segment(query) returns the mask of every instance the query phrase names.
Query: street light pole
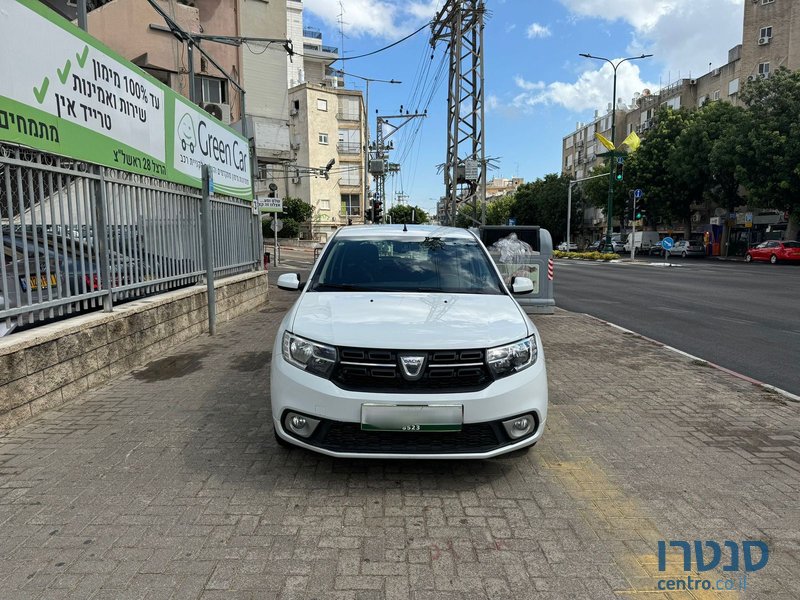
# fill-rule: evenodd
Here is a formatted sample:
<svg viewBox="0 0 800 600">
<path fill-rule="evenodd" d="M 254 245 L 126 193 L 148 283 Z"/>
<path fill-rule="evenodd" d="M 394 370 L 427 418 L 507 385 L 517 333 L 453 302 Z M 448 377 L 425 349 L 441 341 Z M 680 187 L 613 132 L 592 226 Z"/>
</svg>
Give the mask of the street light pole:
<svg viewBox="0 0 800 600">
<path fill-rule="evenodd" d="M 364 77 L 350 73 L 346 73 L 340 70 L 339 72 L 342 77 L 346 75 L 352 77 L 365 81 L 366 85 L 365 102 L 365 140 L 363 140 L 364 154 L 364 198 L 365 210 L 368 195 L 369 195 L 368 177 L 369 161 L 369 142 L 370 138 L 369 121 L 369 84 L 373 82 L 393 84 L 401 84 L 402 82 L 394 79 L 386 80 Z"/>
<path fill-rule="evenodd" d="M 595 56 L 587 53 L 580 53 L 579 56 L 591 59 L 602 60 L 610 64 L 613 70 L 612 120 L 611 125 L 611 141 L 615 148 L 610 151 L 609 168 L 609 184 L 607 214 L 607 227 L 604 251 L 609 253 L 614 249 L 608 250 L 611 246 L 613 203 L 614 177 L 614 161 L 619 157 L 616 150 L 615 133 L 617 69 L 623 62 L 647 58 L 652 56 L 652 54 L 643 54 L 639 56 L 623 58 L 615 63 L 608 58 Z"/>
</svg>

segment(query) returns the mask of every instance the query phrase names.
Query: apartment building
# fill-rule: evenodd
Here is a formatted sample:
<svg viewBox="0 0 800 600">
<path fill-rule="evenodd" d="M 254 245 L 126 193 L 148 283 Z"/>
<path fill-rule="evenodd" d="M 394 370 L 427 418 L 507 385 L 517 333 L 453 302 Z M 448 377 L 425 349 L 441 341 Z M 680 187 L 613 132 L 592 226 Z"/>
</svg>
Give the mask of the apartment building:
<svg viewBox="0 0 800 600">
<path fill-rule="evenodd" d="M 662 107 L 694 109 L 709 101 L 722 101 L 739 104 L 739 91 L 744 83 L 757 77 L 767 77 L 781 66 L 794 70 L 800 67 L 800 46 L 797 35 L 800 31 L 800 3 L 796 0 L 745 0 L 741 43 L 729 50 L 727 63 L 719 66 L 710 65 L 708 72 L 696 77 L 681 78 L 666 85 L 654 92 L 648 89 L 634 95 L 629 104 L 618 99 L 617 125 L 614 142 L 617 146 L 632 130 L 643 138 L 656 123 L 655 114 Z M 597 159 L 597 145 L 594 141 L 594 132 L 598 130 L 598 118 L 595 112 L 595 120 L 587 125 L 579 123 L 575 130 L 562 139 L 562 172 L 577 179 L 587 175 L 592 167 L 603 165 L 603 159 Z M 713 214 L 713 208 L 698 202 L 690 224 L 686 224 L 687 234 L 704 228 L 722 220 Z M 584 214 L 584 226 L 587 231 L 604 231 L 605 218 L 602 210 L 593 209 Z M 761 220 L 775 221 L 775 216 L 760 216 Z M 604 126 L 609 119 L 610 113 L 600 120 Z M 737 220 L 744 220 L 744 214 L 737 215 Z"/>
<path fill-rule="evenodd" d="M 364 200 L 368 191 L 364 174 L 364 151 L 366 124 L 364 100 L 361 92 L 306 82 L 289 89 L 291 133 L 292 146 L 296 154 L 296 167 L 289 169 L 288 195 L 300 198 L 312 206 L 313 212 L 311 221 L 301 233 L 304 238 L 324 242 L 339 226 L 364 223 Z M 336 161 L 326 177 L 313 170 L 322 170 L 332 160 Z"/>
<path fill-rule="evenodd" d="M 493 200 L 515 192 L 520 185 L 524 184 L 524 178 L 514 177 L 516 178 L 500 178 L 496 177 L 486 183 L 486 198 L 488 202 Z"/>
<path fill-rule="evenodd" d="M 575 130 L 562 139 L 562 172 L 574 179 L 580 179 L 589 175 L 593 168 L 602 165 L 605 159 L 597 156 L 607 150 L 596 140 L 595 133 L 599 133 L 608 139 L 611 139 L 612 111 L 609 103 L 608 112 L 600 117 L 599 111 L 595 111 L 594 119 L 588 123 L 578 123 Z M 618 109 L 615 116 L 616 122 L 614 137 L 614 143 L 619 144 L 624 138 L 623 132 L 626 112 Z"/>
</svg>

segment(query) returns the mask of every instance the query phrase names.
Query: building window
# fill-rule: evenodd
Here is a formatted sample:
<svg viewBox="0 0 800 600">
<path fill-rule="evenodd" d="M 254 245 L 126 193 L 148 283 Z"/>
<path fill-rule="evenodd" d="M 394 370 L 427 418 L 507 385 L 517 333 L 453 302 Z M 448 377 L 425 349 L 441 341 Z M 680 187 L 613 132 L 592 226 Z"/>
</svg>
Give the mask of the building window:
<svg viewBox="0 0 800 600">
<path fill-rule="evenodd" d="M 319 144 L 326 145 L 328 144 L 328 134 L 326 133 L 320 133 L 319 132 L 318 137 Z"/>
<path fill-rule="evenodd" d="M 361 141 L 360 130 L 356 129 L 340 129 L 338 132 L 338 152 L 345 154 L 361 154 Z"/>
<path fill-rule="evenodd" d="M 350 216 L 359 216 L 361 213 L 360 194 L 341 194 L 341 213 Z"/>
<path fill-rule="evenodd" d="M 712 100 L 716 101 L 720 99 L 720 90 L 715 90 L 712 94 Z"/>
<path fill-rule="evenodd" d="M 341 174 L 340 185 L 349 186 L 360 186 L 360 166 L 356 165 L 348 165 L 341 170 Z"/>
<path fill-rule="evenodd" d="M 762 41 L 760 40 L 764 40 L 768 41 L 772 36 L 772 29 L 771 25 L 766 27 L 762 27 L 760 30 L 760 38 L 759 42 L 762 43 Z"/>
<path fill-rule="evenodd" d="M 760 63 L 758 66 L 758 72 L 761 77 L 765 78 L 769 77 L 770 67 L 770 63 L 768 62 L 763 62 L 765 63 Z"/>
<path fill-rule="evenodd" d="M 317 99 L 317 109 L 321 111 L 326 111 L 327 113 L 328 107 L 328 103 L 326 99 L 320 99 Z"/>
<path fill-rule="evenodd" d="M 330 209 L 330 200 L 326 199 L 320 199 L 318 205 L 319 209 L 322 210 L 329 211 Z"/>
<path fill-rule="evenodd" d="M 359 120 L 360 115 L 358 98 L 353 97 L 339 96 L 339 111 L 338 118 L 345 120 Z"/>
<path fill-rule="evenodd" d="M 201 95 L 201 101 L 204 103 L 216 103 L 218 104 L 227 103 L 227 86 L 225 81 L 221 79 L 199 76 L 196 79 L 196 87 L 200 89 Z"/>
<path fill-rule="evenodd" d="M 764 5 L 769 4 L 774 2 L 774 0 L 761 0 L 761 4 Z"/>
</svg>

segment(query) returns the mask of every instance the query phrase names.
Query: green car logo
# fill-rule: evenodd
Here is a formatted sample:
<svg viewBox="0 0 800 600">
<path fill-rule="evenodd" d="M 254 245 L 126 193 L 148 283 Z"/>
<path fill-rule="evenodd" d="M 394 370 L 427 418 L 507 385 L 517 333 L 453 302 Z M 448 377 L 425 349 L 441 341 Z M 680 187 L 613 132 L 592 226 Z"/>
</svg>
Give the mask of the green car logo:
<svg viewBox="0 0 800 600">
<path fill-rule="evenodd" d="M 184 152 L 189 148 L 189 152 L 193 154 L 197 143 L 195 133 L 193 121 L 190 115 L 187 112 L 181 119 L 177 128 L 181 143 L 181 147 Z"/>
</svg>

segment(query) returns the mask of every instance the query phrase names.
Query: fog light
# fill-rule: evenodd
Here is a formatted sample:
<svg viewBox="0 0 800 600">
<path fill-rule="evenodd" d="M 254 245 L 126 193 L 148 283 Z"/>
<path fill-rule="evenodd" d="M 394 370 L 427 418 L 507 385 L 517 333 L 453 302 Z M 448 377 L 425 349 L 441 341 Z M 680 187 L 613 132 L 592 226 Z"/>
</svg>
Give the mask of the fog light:
<svg viewBox="0 0 800 600">
<path fill-rule="evenodd" d="M 284 421 L 284 427 L 288 432 L 304 438 L 308 438 L 312 435 L 319 424 L 320 420 L 290 412 L 286 414 Z"/>
<path fill-rule="evenodd" d="M 502 423 L 507 433 L 512 439 L 516 439 L 524 437 L 534 432 L 535 424 L 536 422 L 532 414 L 527 414 L 505 421 Z"/>
</svg>

